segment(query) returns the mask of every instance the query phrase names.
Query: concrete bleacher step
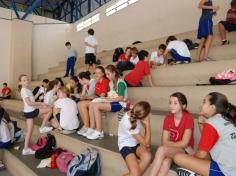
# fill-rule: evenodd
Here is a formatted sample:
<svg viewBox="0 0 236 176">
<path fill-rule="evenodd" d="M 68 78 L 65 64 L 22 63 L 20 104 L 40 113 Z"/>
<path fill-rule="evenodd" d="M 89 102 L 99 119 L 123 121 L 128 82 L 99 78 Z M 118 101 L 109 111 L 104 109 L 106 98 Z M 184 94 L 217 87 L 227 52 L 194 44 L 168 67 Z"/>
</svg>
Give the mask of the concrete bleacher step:
<svg viewBox="0 0 236 176">
<path fill-rule="evenodd" d="M 217 46 L 211 48 L 209 57 L 216 59 L 214 60 L 222 60 L 235 59 L 234 57 L 236 56 L 236 52 L 235 50 L 236 44 L 232 44 L 231 45 Z M 58 66 L 49 68 L 49 69 L 48 73 L 52 73 L 64 71 L 65 73 L 66 68 L 66 64 Z M 110 56 L 106 56 L 106 57 L 101 59 L 102 65 L 115 64 L 117 64 L 112 62 L 112 55 Z M 75 70 L 85 67 L 84 60 L 84 58 L 79 58 L 75 66 Z M 194 49 L 196 50 L 191 50 L 192 62 L 196 62 L 196 51 L 198 50 Z M 156 50 L 157 48 L 155 47 L 153 48 L 149 48 L 147 49 L 150 53 Z M 169 56 L 168 58 L 170 58 Z"/>
<path fill-rule="evenodd" d="M 127 169 L 123 160 L 118 151 L 117 142 L 117 137 L 115 136 L 107 136 L 102 140 L 93 140 L 91 141 L 79 136 L 75 134 L 67 135 L 63 135 L 55 131 L 51 133 L 55 136 L 57 142 L 57 146 L 63 147 L 69 151 L 73 152 L 76 154 L 78 154 L 87 148 L 92 147 L 97 148 L 99 151 L 101 157 L 102 169 L 102 176 L 110 176 L 111 174 L 115 176 L 119 176 L 127 172 Z M 33 135 L 33 141 L 36 141 L 39 136 L 38 131 L 39 126 L 35 124 L 35 129 Z M 13 118 L 13 120 L 17 120 L 18 124 L 21 128 L 25 129 L 25 121 L 17 118 Z M 173 171 L 170 171 L 168 175 L 169 176 L 174 176 L 178 175 Z M 155 152 L 156 148 L 154 147 L 153 153 Z M 112 161 L 111 163 L 111 159 L 112 157 Z M 146 174 L 143 175 L 147 175 L 147 172 Z"/>
<path fill-rule="evenodd" d="M 163 37 L 163 38 L 156 39 L 148 41 L 145 41 L 142 43 L 134 45 L 130 45 L 131 47 L 134 46 L 138 48 L 139 50 L 144 49 L 145 49 L 151 52 L 151 51 L 156 50 L 160 43 L 165 43 L 167 37 Z M 198 42 L 196 38 L 197 31 L 195 30 L 191 31 L 178 34 L 176 34 L 176 37 L 180 40 L 186 39 L 186 38 L 190 39 L 194 42 Z M 114 52 L 114 49 L 110 50 L 100 52 L 97 54 L 97 58 L 98 58 L 105 61 L 103 62 L 106 63 L 105 58 L 109 58 L 112 59 L 112 56 Z M 221 44 L 221 40 L 218 31 L 217 26 L 214 26 L 214 36 L 212 44 L 212 46 L 220 46 Z M 54 70 L 55 71 L 61 71 L 66 65 L 66 61 L 61 61 L 58 66 L 57 66 L 50 68 L 49 67 L 49 72 Z M 230 32 L 232 33 L 228 33 L 227 36 L 228 40 L 230 40 L 231 44 L 236 44 L 236 32 Z M 78 58 L 78 60 L 80 60 L 84 61 L 84 56 Z"/>
<path fill-rule="evenodd" d="M 49 68 L 48 71 L 49 73 L 61 71 L 65 71 L 66 69 L 66 63 L 62 64 L 60 64 L 57 66 Z M 84 57 L 79 57 L 81 58 L 78 58 L 74 68 L 77 69 L 81 67 L 85 67 L 85 62 L 84 64 L 85 60 Z M 106 56 L 102 58 L 100 59 L 101 58 L 97 58 L 101 60 L 101 64 L 106 65 L 111 64 L 112 62 L 112 56 Z"/>
<path fill-rule="evenodd" d="M 230 60 L 211 61 L 205 62 L 186 64 L 182 64 L 170 66 L 164 67 L 166 66 L 161 66 L 156 69 L 152 69 L 151 72 L 152 78 L 154 83 L 156 87 L 163 86 L 194 86 L 197 84 L 208 84 L 209 82 L 209 78 L 216 75 L 217 74 L 228 68 L 236 68 L 236 62 L 235 58 Z M 147 83 L 146 77 L 143 82 L 143 86 L 148 86 L 148 81 Z M 124 72 L 124 76 L 125 75 L 129 72 Z"/>
<path fill-rule="evenodd" d="M 181 92 L 185 94 L 187 98 L 188 102 L 188 110 L 193 113 L 199 113 L 200 106 L 202 103 L 204 97 L 211 92 L 218 92 L 222 93 L 227 96 L 228 100 L 233 104 L 236 104 L 236 95 L 234 94 L 233 93 L 236 87 L 236 85 L 225 85 L 223 86 L 186 86 L 164 87 L 159 87 L 133 88 L 129 88 L 128 91 L 129 99 L 133 102 L 137 102 L 143 100 L 147 100 L 151 105 L 153 110 L 166 110 L 168 109 L 169 99 L 170 95 L 175 92 Z"/>
<path fill-rule="evenodd" d="M 33 155 L 31 156 L 22 156 L 21 152 L 23 147 L 23 143 L 19 143 L 15 145 L 20 147 L 19 151 L 13 148 L 6 150 L 3 151 L 3 159 L 4 163 L 11 174 L 13 176 L 50 176 L 62 176 L 65 174 L 60 173 L 58 169 L 52 169 L 48 168 L 38 169 L 36 168 L 37 166 L 40 162 L 40 160 L 36 159 Z"/>
</svg>

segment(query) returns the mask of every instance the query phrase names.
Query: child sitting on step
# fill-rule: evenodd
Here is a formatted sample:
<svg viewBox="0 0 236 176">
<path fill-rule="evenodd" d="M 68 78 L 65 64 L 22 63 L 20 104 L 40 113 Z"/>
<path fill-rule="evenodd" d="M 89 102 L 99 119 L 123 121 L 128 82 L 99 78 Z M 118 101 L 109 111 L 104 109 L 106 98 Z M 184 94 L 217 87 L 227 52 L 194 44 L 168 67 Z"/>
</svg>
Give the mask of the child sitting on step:
<svg viewBox="0 0 236 176">
<path fill-rule="evenodd" d="M 108 65 L 105 69 L 107 78 L 109 79 L 109 89 L 108 96 L 103 98 L 99 98 L 100 102 L 95 102 L 93 101 L 90 103 L 89 110 L 90 119 L 92 119 L 90 123 L 90 128 L 94 130 L 94 132 L 86 136 L 87 138 L 92 140 L 96 139 L 100 139 L 104 137 L 103 128 L 102 122 L 103 124 L 102 117 L 102 112 L 119 112 L 125 105 L 125 101 L 128 99 L 127 86 L 125 82 L 122 78 L 119 77 L 119 73 L 115 66 L 113 65 Z"/>
<path fill-rule="evenodd" d="M 0 106 L 0 149 L 7 148 L 11 147 L 14 143 L 15 142 L 20 142 L 22 141 L 24 136 L 23 132 L 24 131 L 17 127 L 17 125 L 16 121 L 11 121 L 11 120 L 8 113 Z M 1 169 L 1 165 L 0 167 Z"/>
<path fill-rule="evenodd" d="M 52 114 L 52 109 L 41 102 L 35 102 L 35 100 L 32 91 L 28 88 L 29 86 L 29 80 L 27 75 L 23 74 L 19 76 L 19 90 L 24 104 L 24 108 L 23 113 L 24 111 L 24 116 L 26 119 L 26 132 L 24 148 L 22 151 L 23 156 L 24 155 L 31 155 L 35 153 L 34 151 L 30 149 L 30 140 L 33 132 L 34 126 L 34 118 L 39 117 L 37 116 L 42 117 L 43 120 L 40 128 L 39 129 L 40 133 L 46 133 L 52 130 L 52 127 L 47 127 L 46 124 L 49 120 Z"/>
<path fill-rule="evenodd" d="M 142 85 L 142 81 L 145 75 L 147 77 L 149 84 L 152 88 L 154 86 L 151 75 L 150 71 L 149 58 L 149 53 L 146 51 L 144 50 L 142 50 L 138 53 L 139 61 L 133 70 L 126 75 L 124 79 L 127 85 L 127 87 L 141 87 Z"/>
<path fill-rule="evenodd" d="M 136 104 L 131 111 L 127 112 L 119 123 L 118 132 L 118 145 L 120 153 L 125 161 L 129 171 L 126 175 L 143 175 L 148 166 L 151 161 L 151 154 L 150 150 L 151 140 L 151 127 L 150 123 L 151 113 L 151 108 L 149 103 L 144 101 Z M 144 135 L 141 134 L 141 127 L 145 130 Z"/>
<path fill-rule="evenodd" d="M 187 155 L 183 153 L 178 153 L 173 156 L 174 162 L 179 166 L 193 171 L 200 175 L 219 176 L 236 176 L 236 152 L 235 148 L 236 144 L 236 108 L 234 105 L 230 104 L 226 96 L 220 93 L 216 92 L 212 92 L 205 97 L 202 104 L 201 109 L 199 116 L 198 122 L 201 130 L 201 138 L 199 144 L 198 149 L 194 156 Z"/>
<path fill-rule="evenodd" d="M 184 153 L 193 154 L 194 144 L 194 122 L 193 117 L 187 110 L 187 101 L 186 96 L 181 93 L 177 92 L 170 95 L 169 106 L 170 115 L 166 116 L 164 120 L 163 128 L 162 141 L 162 145 L 157 150 L 151 169 L 150 176 L 164 176 L 168 175 L 169 170 L 172 163 L 172 156 L 177 153 Z"/>
<path fill-rule="evenodd" d="M 157 67 L 157 66 L 165 64 L 164 56 L 163 55 L 166 49 L 166 45 L 165 44 L 161 44 L 160 46 L 159 44 L 158 50 L 153 52 L 152 51 L 150 62 L 150 67 L 154 69 L 158 68 Z"/>
<path fill-rule="evenodd" d="M 55 118 L 56 117 L 57 118 L 60 124 L 60 126 L 63 130 L 62 133 L 64 134 L 68 134 L 75 133 L 79 126 L 78 113 L 77 106 L 75 102 L 71 99 L 67 97 L 67 93 L 66 88 L 62 87 L 58 89 L 57 93 L 58 99 L 54 104 L 54 108 L 53 112 Z"/>
</svg>

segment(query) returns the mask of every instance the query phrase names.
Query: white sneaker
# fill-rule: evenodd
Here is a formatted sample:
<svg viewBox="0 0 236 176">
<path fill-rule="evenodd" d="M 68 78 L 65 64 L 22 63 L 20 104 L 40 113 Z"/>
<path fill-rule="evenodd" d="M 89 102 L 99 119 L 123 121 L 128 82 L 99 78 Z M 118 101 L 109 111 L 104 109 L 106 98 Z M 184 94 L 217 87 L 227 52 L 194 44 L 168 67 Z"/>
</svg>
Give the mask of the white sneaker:
<svg viewBox="0 0 236 176">
<path fill-rule="evenodd" d="M 22 150 L 22 155 L 34 155 L 35 153 L 36 152 L 29 148 L 25 149 Z"/>
<path fill-rule="evenodd" d="M 104 133 L 102 132 L 96 131 L 95 129 L 94 133 L 91 134 L 87 136 L 87 139 L 93 140 L 97 139 L 101 139 L 104 138 Z"/>
<path fill-rule="evenodd" d="M 67 135 L 67 134 L 71 134 L 76 132 L 76 130 L 62 130 L 61 133 Z"/>
<path fill-rule="evenodd" d="M 77 132 L 78 135 L 82 135 L 87 132 L 88 128 L 87 128 L 84 126 L 78 131 Z"/>
<path fill-rule="evenodd" d="M 47 133 L 51 131 L 52 131 L 53 128 L 51 127 L 44 126 L 46 127 L 39 128 L 40 133 Z"/>
<path fill-rule="evenodd" d="M 2 162 L 1 160 L 0 163 L 0 170 L 4 169 L 5 167 L 3 163 Z"/>
<path fill-rule="evenodd" d="M 90 128 L 88 128 L 86 133 L 82 134 L 85 138 L 86 137 L 89 135 L 90 135 L 95 132 L 95 130 Z"/>
</svg>

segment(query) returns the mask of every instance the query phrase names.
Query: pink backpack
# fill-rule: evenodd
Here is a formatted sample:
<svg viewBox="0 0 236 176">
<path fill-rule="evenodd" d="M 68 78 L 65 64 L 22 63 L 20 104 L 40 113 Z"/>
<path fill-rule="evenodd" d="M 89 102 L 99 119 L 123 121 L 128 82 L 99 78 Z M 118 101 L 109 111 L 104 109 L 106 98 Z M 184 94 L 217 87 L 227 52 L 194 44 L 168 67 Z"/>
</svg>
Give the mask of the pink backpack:
<svg viewBox="0 0 236 176">
<path fill-rule="evenodd" d="M 67 169 L 70 162 L 75 156 L 73 153 L 69 152 L 63 152 L 57 157 L 56 162 L 57 166 L 60 172 L 65 173 L 67 173 Z"/>
<path fill-rule="evenodd" d="M 36 151 L 42 148 L 46 145 L 47 141 L 47 137 L 42 137 L 38 139 L 37 143 L 31 146 L 31 149 L 34 151 Z"/>
</svg>

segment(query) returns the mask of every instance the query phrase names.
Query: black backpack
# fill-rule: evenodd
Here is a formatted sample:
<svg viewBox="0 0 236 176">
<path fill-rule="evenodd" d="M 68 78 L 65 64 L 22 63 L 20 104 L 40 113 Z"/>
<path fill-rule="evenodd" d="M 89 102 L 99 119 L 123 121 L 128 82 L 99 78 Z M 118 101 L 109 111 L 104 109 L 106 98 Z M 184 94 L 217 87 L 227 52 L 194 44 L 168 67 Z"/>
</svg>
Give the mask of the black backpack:
<svg viewBox="0 0 236 176">
<path fill-rule="evenodd" d="M 40 159 L 45 159 L 51 157 L 52 154 L 54 154 L 54 149 L 56 146 L 56 140 L 54 136 L 50 134 L 47 134 L 47 141 L 46 145 L 42 148 L 36 151 L 35 154 L 35 158 Z"/>
<path fill-rule="evenodd" d="M 199 44 L 197 43 L 193 43 L 192 40 L 188 39 L 184 39 L 183 41 L 187 46 L 189 50 L 192 50 L 198 48 Z"/>
<path fill-rule="evenodd" d="M 113 56 L 113 62 L 117 62 L 121 54 L 125 53 L 124 52 L 123 48 L 116 48 L 114 53 Z"/>
</svg>

